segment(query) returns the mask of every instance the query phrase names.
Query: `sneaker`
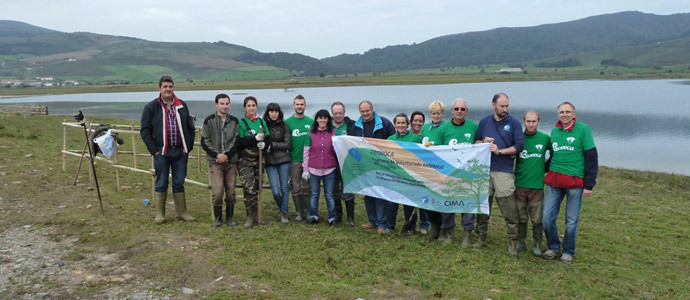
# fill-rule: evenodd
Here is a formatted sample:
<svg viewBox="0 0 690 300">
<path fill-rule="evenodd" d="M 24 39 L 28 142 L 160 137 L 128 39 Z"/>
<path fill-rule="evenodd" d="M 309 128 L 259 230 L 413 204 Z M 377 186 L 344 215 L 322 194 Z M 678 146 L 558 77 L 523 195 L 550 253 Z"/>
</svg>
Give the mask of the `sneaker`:
<svg viewBox="0 0 690 300">
<path fill-rule="evenodd" d="M 330 220 L 329 222 L 328 220 L 328 225 L 332 227 L 335 227 L 336 225 L 336 221 L 334 220 Z"/>
<path fill-rule="evenodd" d="M 280 217 L 281 223 L 285 224 L 289 223 L 288 213 L 286 212 L 282 212 L 281 215 L 281 219 Z"/>
<path fill-rule="evenodd" d="M 379 230 L 380 234 L 385 235 L 387 235 L 393 232 L 392 231 L 391 229 L 384 229 L 382 232 L 380 227 Z"/>
<path fill-rule="evenodd" d="M 569 264 L 571 263 L 573 258 L 572 256 L 567 254 L 563 254 L 560 259 L 561 262 Z"/>
<path fill-rule="evenodd" d="M 375 228 L 375 226 L 369 223 L 365 223 L 367 224 L 363 224 L 361 227 L 365 229 L 371 229 Z"/>
<path fill-rule="evenodd" d="M 555 252 L 551 250 L 547 250 L 542 256 L 542 258 L 549 260 L 553 260 L 555 258 L 560 256 L 561 254 L 557 252 Z"/>
<path fill-rule="evenodd" d="M 409 236 L 413 236 L 414 235 L 414 231 L 412 230 L 407 230 L 405 233 L 405 235 Z"/>
<path fill-rule="evenodd" d="M 428 233 L 429 232 L 425 229 L 420 229 L 420 234 L 423 235 L 427 235 Z"/>
<path fill-rule="evenodd" d="M 378 233 L 381 234 L 383 233 L 385 229 L 383 228 L 378 228 Z"/>
<path fill-rule="evenodd" d="M 302 221 L 302 217 L 299 213 L 295 218 L 295 221 Z"/>
</svg>

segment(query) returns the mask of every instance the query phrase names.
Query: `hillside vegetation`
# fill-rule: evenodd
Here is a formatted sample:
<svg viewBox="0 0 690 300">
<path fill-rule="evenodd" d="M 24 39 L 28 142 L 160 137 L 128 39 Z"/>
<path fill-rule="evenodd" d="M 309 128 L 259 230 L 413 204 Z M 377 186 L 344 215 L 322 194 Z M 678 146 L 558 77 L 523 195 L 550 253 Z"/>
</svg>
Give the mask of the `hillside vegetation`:
<svg viewBox="0 0 690 300">
<path fill-rule="evenodd" d="M 398 45 L 372 49 L 362 54 L 344 54 L 319 60 L 299 53 L 264 53 L 242 46 L 224 42 L 193 42 L 185 43 L 153 42 L 131 37 L 113 36 L 85 32 L 65 33 L 14 21 L 0 21 L 0 79 L 32 80 L 37 77 L 53 77 L 58 81 L 75 80 L 88 84 L 125 84 L 153 82 L 162 75 L 169 74 L 181 81 L 235 81 L 334 76 L 338 75 L 359 76 L 368 74 L 377 76 L 400 71 L 473 67 L 491 72 L 489 66 L 503 65 L 525 67 L 601 67 L 604 60 L 614 60 L 635 68 L 690 67 L 690 13 L 667 15 L 657 15 L 638 12 L 621 12 L 590 17 L 574 21 L 528 27 L 499 28 L 486 31 L 462 33 L 438 37 L 410 45 Z"/>
</svg>

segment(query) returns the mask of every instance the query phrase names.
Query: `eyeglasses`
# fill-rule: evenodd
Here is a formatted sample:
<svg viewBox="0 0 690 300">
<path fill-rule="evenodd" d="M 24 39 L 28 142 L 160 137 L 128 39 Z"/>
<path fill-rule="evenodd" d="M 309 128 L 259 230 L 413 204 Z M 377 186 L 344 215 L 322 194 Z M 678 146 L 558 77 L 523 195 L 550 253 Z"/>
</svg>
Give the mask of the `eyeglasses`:
<svg viewBox="0 0 690 300">
<path fill-rule="evenodd" d="M 453 107 L 453 110 L 456 111 L 460 110 L 461 111 L 467 111 L 467 108 L 463 107 Z"/>
</svg>

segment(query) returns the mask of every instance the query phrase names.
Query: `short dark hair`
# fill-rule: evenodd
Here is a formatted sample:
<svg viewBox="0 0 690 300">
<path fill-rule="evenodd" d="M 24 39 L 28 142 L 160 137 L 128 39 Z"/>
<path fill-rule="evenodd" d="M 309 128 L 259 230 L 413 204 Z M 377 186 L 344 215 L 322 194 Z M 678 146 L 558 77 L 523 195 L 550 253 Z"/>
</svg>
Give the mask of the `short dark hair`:
<svg viewBox="0 0 690 300">
<path fill-rule="evenodd" d="M 332 118 L 329 112 L 325 109 L 320 109 L 314 116 L 314 122 L 311 128 L 311 132 L 317 132 L 318 130 L 318 124 L 317 119 L 326 117 L 328 119 L 327 124 L 327 129 L 328 133 L 333 131 Z"/>
<path fill-rule="evenodd" d="M 259 106 L 258 105 L 257 99 L 253 96 L 247 96 L 244 100 L 243 107 L 247 107 L 246 106 L 249 101 L 253 101 L 255 104 L 255 105 Z"/>
<path fill-rule="evenodd" d="M 410 122 L 416 117 L 414 116 L 421 115 L 423 121 L 425 121 L 425 115 L 420 111 L 415 111 L 411 114 L 410 118 Z"/>
<path fill-rule="evenodd" d="M 410 123 L 410 122 L 405 113 L 399 113 L 393 118 L 393 122 L 395 125 L 397 118 L 401 117 L 404 118 L 408 126 Z"/>
<path fill-rule="evenodd" d="M 331 110 L 332 110 L 334 106 L 338 105 L 342 106 L 345 111 L 345 105 L 340 101 L 336 101 L 334 102 L 333 102 L 331 106 Z"/>
<path fill-rule="evenodd" d="M 162 87 L 162 83 L 165 82 L 170 82 L 174 87 L 174 83 L 172 77 L 168 75 L 165 75 L 161 77 L 159 81 L 159 88 Z"/>
<path fill-rule="evenodd" d="M 300 94 L 296 96 L 293 100 L 293 105 L 295 102 L 295 100 L 304 100 L 306 105 L 306 99 Z"/>
<path fill-rule="evenodd" d="M 498 93 L 494 95 L 492 99 L 492 103 L 496 103 L 496 102 L 501 96 L 505 96 L 508 100 L 510 98 L 506 95 L 508 94 L 502 93 Z"/>
<path fill-rule="evenodd" d="M 280 107 L 277 103 L 272 102 L 267 105 L 265 112 L 263 116 L 264 121 L 269 122 L 273 122 L 269 117 L 269 112 L 272 111 L 277 111 L 279 112 L 279 116 L 277 120 L 278 121 L 282 121 L 284 117 L 283 113 Z"/>
<path fill-rule="evenodd" d="M 222 93 L 215 96 L 215 103 L 217 104 L 219 100 L 219 99 L 226 98 L 230 100 L 230 97 L 226 94 Z"/>
</svg>

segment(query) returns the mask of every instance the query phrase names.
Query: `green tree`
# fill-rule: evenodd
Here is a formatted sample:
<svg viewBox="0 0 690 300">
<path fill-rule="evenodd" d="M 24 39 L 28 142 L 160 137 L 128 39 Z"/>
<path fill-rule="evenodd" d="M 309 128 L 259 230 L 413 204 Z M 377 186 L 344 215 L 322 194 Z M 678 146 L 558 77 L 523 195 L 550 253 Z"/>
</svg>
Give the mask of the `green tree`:
<svg viewBox="0 0 690 300">
<path fill-rule="evenodd" d="M 449 196 L 470 196 L 474 199 L 476 199 L 476 204 L 480 213 L 481 196 L 484 194 L 488 194 L 489 181 L 488 180 L 490 170 L 488 165 L 480 164 L 478 160 L 475 159 L 467 161 L 464 169 L 456 169 L 449 174 L 451 178 L 440 183 L 448 188 L 441 189 L 442 193 Z"/>
</svg>

